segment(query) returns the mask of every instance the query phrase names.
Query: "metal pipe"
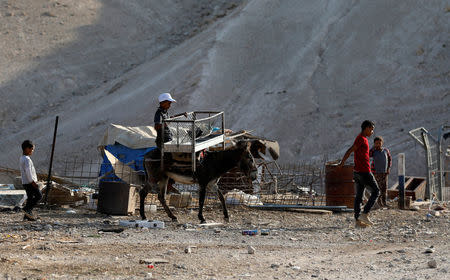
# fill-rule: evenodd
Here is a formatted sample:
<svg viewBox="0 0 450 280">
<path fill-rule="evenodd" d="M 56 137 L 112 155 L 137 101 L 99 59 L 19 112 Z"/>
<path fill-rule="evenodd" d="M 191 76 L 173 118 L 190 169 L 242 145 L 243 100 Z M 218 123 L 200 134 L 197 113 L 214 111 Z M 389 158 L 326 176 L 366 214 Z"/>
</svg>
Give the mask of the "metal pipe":
<svg viewBox="0 0 450 280">
<path fill-rule="evenodd" d="M 401 152 L 398 156 L 398 174 L 399 182 L 398 186 L 399 194 L 398 192 L 399 198 L 398 203 L 399 209 L 405 209 L 405 188 L 404 190 L 405 184 L 405 154 Z"/>
<path fill-rule="evenodd" d="M 195 121 L 193 121 L 192 124 L 192 133 L 191 150 L 192 156 L 191 154 L 192 160 L 191 158 L 192 166 L 192 171 L 195 172 L 196 170 L 196 166 L 195 149 L 195 141 L 196 137 L 195 126 Z"/>
<path fill-rule="evenodd" d="M 52 166 L 53 162 L 54 151 L 57 133 L 57 131 L 59 116 L 56 116 L 54 131 L 52 146 L 50 160 L 49 170 L 47 180 L 46 191 L 44 201 L 44 205 L 47 205 L 48 196 L 51 185 L 50 183 L 51 179 Z"/>
</svg>

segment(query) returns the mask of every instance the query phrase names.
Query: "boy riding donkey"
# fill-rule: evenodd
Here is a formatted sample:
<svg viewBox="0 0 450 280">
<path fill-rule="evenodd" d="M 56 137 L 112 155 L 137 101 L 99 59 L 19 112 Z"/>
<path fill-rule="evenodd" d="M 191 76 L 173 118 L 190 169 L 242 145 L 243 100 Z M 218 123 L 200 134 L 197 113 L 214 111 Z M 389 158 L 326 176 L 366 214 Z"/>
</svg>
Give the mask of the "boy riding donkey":
<svg viewBox="0 0 450 280">
<path fill-rule="evenodd" d="M 163 121 L 170 117 L 168 110 L 170 109 L 172 103 L 177 101 L 173 99 L 170 93 L 163 93 L 158 96 L 159 106 L 154 116 L 154 127 L 157 133 L 157 136 L 155 141 L 157 148 L 150 152 L 150 158 L 155 161 L 152 165 L 151 171 L 153 174 L 152 178 L 153 178 L 157 181 L 161 173 L 161 150 L 162 144 L 168 142 L 172 140 L 172 134 L 168 126 L 163 125 Z M 178 191 L 171 186 L 174 182 L 171 178 L 168 183 L 168 190 L 178 193 Z M 168 154 L 164 154 L 164 162 L 170 161 L 172 155 Z M 164 133 L 164 139 L 162 139 L 163 135 Z"/>
</svg>

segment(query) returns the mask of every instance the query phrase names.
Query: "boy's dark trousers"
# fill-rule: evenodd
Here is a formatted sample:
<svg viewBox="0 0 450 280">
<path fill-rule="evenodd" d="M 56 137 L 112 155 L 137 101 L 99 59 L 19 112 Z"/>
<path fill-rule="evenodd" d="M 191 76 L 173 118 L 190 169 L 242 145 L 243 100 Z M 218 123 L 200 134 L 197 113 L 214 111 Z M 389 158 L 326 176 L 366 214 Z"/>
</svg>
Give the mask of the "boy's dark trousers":
<svg viewBox="0 0 450 280">
<path fill-rule="evenodd" d="M 25 207 L 22 209 L 26 212 L 31 213 L 31 212 L 33 209 L 42 198 L 42 194 L 39 188 L 35 188 L 32 184 L 23 184 L 23 186 L 26 192 L 27 196 L 27 201 Z"/>
<path fill-rule="evenodd" d="M 371 172 L 354 172 L 354 178 L 356 190 L 356 195 L 354 203 L 354 213 L 355 219 L 358 219 L 361 211 L 361 205 L 365 188 L 367 187 L 370 190 L 371 194 L 368 201 L 364 207 L 364 213 L 369 213 L 372 207 L 376 201 L 378 197 L 380 192 L 376 180 Z"/>
</svg>

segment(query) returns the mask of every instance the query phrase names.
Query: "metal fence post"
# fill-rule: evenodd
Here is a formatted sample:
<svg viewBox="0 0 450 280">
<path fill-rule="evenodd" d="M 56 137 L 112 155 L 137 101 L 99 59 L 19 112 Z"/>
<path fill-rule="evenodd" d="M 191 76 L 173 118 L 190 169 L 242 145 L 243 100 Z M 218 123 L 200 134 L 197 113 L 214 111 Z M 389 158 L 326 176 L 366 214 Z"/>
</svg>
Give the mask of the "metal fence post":
<svg viewBox="0 0 450 280">
<path fill-rule="evenodd" d="M 405 188 L 404 190 L 405 182 L 405 154 L 401 152 L 398 156 L 398 176 L 399 182 L 398 186 L 399 194 L 399 198 L 398 203 L 399 209 L 405 209 Z"/>
</svg>

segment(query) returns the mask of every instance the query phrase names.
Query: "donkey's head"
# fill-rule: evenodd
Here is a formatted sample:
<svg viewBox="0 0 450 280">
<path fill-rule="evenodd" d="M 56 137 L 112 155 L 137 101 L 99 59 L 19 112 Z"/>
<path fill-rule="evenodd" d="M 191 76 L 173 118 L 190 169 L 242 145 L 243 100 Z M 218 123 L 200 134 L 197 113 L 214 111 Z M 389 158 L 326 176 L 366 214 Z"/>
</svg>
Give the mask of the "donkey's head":
<svg viewBox="0 0 450 280">
<path fill-rule="evenodd" d="M 242 149 L 242 153 L 239 160 L 238 165 L 238 167 L 245 175 L 246 176 L 253 181 L 257 178 L 257 169 L 256 165 L 255 160 L 251 152 L 252 142 L 250 141 L 239 141 L 236 146 L 237 146 L 237 149 Z"/>
</svg>

